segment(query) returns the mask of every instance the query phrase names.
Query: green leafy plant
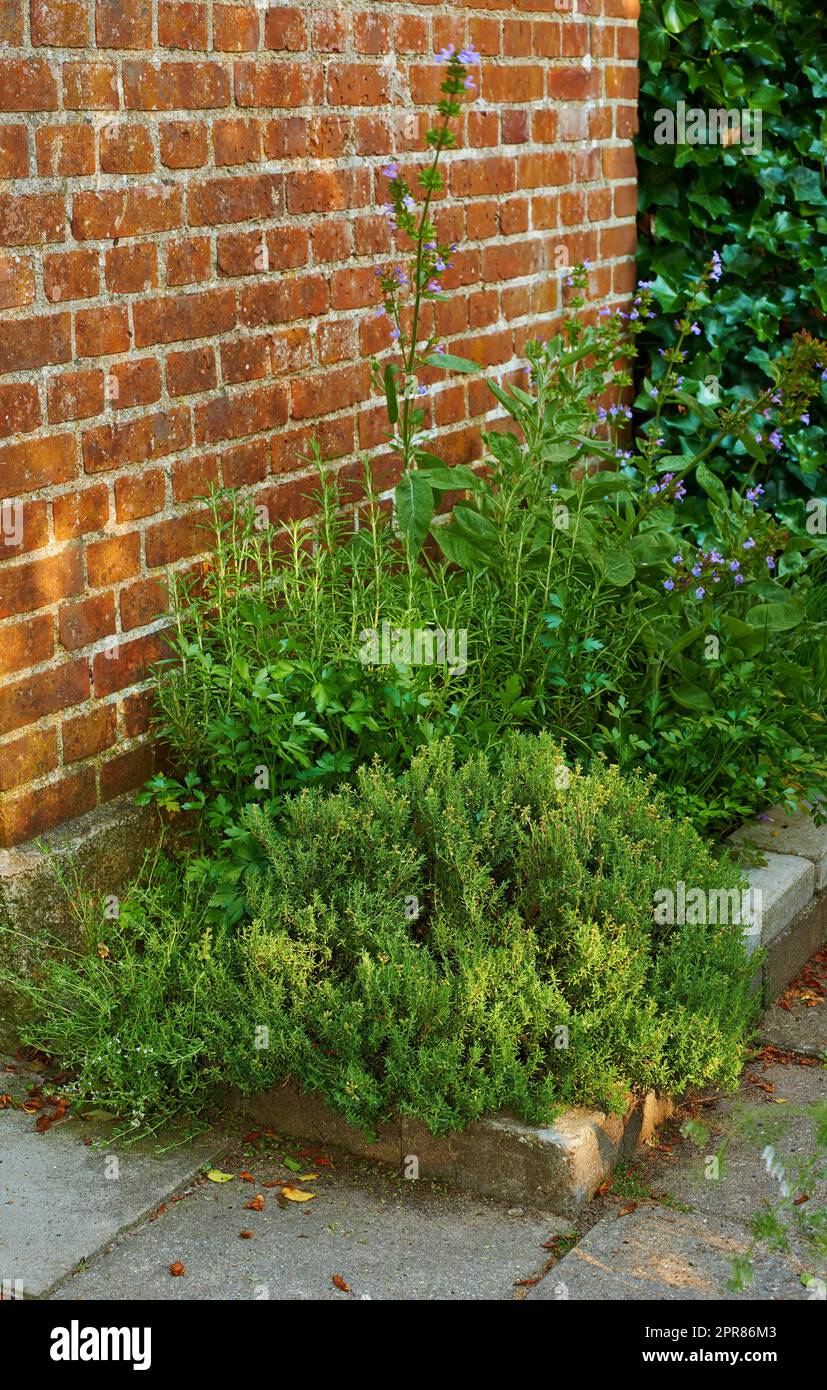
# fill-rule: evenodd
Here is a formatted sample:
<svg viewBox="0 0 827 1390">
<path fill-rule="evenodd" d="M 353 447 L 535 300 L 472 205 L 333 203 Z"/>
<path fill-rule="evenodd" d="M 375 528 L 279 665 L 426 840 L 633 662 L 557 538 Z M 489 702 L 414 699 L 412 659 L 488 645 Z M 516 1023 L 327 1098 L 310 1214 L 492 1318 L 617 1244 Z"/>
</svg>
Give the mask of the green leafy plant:
<svg viewBox="0 0 827 1390">
<path fill-rule="evenodd" d="M 261 807 L 248 807 L 243 820 L 263 851 L 261 867 L 247 882 L 251 917 L 240 929 L 208 921 L 203 891 L 181 885 L 169 865 L 135 888 L 116 922 L 87 914 L 84 949 L 46 965 L 39 979 L 16 981 L 35 1011 L 25 1037 L 73 1070 L 78 1094 L 121 1115 L 136 1133 L 180 1113 L 200 1114 L 222 1084 L 237 1084 L 245 1094 L 290 1078 L 369 1131 L 393 1113 L 410 1114 L 440 1133 L 505 1107 L 528 1121 L 546 1120 L 562 1105 L 584 1103 L 624 1110 L 629 1092 L 734 1082 L 754 1004 L 749 989 L 756 962 L 745 954 L 741 925 L 729 920 L 658 925 L 652 908 L 658 890 L 682 880 L 707 891 L 738 889 L 741 874 L 730 859 L 715 860 L 688 823 L 672 820 L 650 784 L 597 763 L 589 773 L 567 765 L 550 737 L 509 735 L 493 766 L 483 754 L 461 763 L 446 740 L 419 755 L 399 779 L 379 764 L 359 770 L 356 786 L 331 794 L 316 786 L 288 800 L 278 822 Z"/>
<path fill-rule="evenodd" d="M 818 334 L 827 311 L 827 199 L 824 180 L 827 124 L 827 48 L 822 13 L 803 0 L 652 0 L 641 8 L 640 131 L 637 142 L 641 217 L 640 274 L 652 282 L 663 316 L 648 325 L 643 344 L 650 376 L 656 381 L 664 369 L 657 352 L 675 347 L 674 312 L 716 248 L 727 274 L 717 294 L 699 306 L 697 351 L 684 374 L 707 404 L 719 393 L 726 406 L 762 389 L 772 380 L 773 366 L 790 335 L 803 329 Z M 809 419 L 792 421 L 765 477 L 768 498 L 795 530 L 803 530 L 806 498 L 824 495 L 824 470 L 827 459 L 827 416 L 824 393 L 813 401 Z M 762 119 L 762 139 L 748 143 L 658 143 L 658 114 L 684 101 L 688 107 L 750 113 Z M 738 443 L 714 455 L 715 466 L 737 485 L 751 469 L 751 457 Z M 672 452 L 680 453 L 695 424 L 689 415 L 672 415 L 662 426 Z M 643 417 L 652 413 L 652 400 L 642 391 L 636 404 Z"/>
</svg>

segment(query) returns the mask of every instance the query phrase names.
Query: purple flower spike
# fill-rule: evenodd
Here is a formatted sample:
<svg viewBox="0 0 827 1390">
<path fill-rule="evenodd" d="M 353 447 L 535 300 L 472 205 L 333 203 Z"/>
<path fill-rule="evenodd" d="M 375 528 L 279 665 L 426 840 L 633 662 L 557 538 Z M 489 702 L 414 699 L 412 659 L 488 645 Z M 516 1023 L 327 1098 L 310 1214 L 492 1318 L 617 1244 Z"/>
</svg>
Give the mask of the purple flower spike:
<svg viewBox="0 0 827 1390">
<path fill-rule="evenodd" d="M 396 163 L 392 163 L 382 170 L 383 177 L 393 180 L 397 178 L 399 174 L 399 165 Z"/>
<path fill-rule="evenodd" d="M 468 44 L 459 53 L 459 60 L 466 66 L 480 65 L 481 61 L 481 54 L 475 50 L 472 44 Z"/>
<path fill-rule="evenodd" d="M 442 48 L 435 58 L 435 62 L 438 64 L 443 64 L 450 61 L 456 51 L 454 45 L 452 44 Z"/>
</svg>

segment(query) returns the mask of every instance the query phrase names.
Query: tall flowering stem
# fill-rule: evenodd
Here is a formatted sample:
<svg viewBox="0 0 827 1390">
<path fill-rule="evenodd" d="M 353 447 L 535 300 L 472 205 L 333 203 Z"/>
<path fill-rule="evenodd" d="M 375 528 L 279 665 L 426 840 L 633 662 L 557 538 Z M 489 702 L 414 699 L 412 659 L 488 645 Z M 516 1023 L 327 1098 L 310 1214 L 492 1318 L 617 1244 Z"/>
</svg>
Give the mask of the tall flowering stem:
<svg viewBox="0 0 827 1390">
<path fill-rule="evenodd" d="M 434 491 L 450 486 L 465 486 L 458 479 L 446 480 L 446 469 L 426 448 L 430 438 L 424 428 L 425 412 L 416 402 L 427 390 L 417 377 L 423 367 L 470 372 L 478 370 L 477 364 L 444 352 L 433 329 L 421 340 L 422 304 L 445 300 L 441 279 L 450 266 L 454 245 L 440 242 L 431 215 L 432 200 L 445 186 L 439 163 L 442 152 L 456 147 L 456 137 L 449 123 L 461 115 L 463 95 L 477 86 L 471 70 L 479 64 L 479 54 L 469 46 L 458 51 L 451 45 L 436 56 L 445 69 L 436 121 L 424 136 L 433 156 L 417 178 L 423 202 L 419 206 L 397 163 L 390 163 L 382 172 L 389 182 L 384 214 L 391 228 L 407 236 L 413 246 L 406 266 L 399 264 L 376 271 L 384 303 L 377 313 L 389 321 L 392 339 L 398 346 L 402 363 L 387 362 L 382 369 L 375 358 L 371 365 L 374 385 L 384 393 L 391 441 L 403 461 L 403 475 L 395 494 L 396 520 L 412 558 L 416 558 L 429 528 L 434 510 Z"/>
</svg>

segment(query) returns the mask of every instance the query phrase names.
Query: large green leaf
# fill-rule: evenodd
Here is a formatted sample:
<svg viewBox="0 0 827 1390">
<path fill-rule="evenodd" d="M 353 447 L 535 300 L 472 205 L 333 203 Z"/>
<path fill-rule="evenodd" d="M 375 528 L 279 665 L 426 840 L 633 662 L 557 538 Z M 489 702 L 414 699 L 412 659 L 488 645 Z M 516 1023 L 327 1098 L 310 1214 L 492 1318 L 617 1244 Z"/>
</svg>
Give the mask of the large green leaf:
<svg viewBox="0 0 827 1390">
<path fill-rule="evenodd" d="M 407 470 L 394 492 L 396 518 L 398 526 L 412 557 L 417 556 L 428 533 L 434 510 L 434 501 L 432 489 L 426 478 L 417 470 Z"/>
<path fill-rule="evenodd" d="M 779 632 L 793 629 L 805 618 L 804 606 L 791 602 L 780 601 L 757 605 L 749 609 L 745 615 L 747 623 L 754 629 L 759 629 L 771 632 Z"/>
</svg>

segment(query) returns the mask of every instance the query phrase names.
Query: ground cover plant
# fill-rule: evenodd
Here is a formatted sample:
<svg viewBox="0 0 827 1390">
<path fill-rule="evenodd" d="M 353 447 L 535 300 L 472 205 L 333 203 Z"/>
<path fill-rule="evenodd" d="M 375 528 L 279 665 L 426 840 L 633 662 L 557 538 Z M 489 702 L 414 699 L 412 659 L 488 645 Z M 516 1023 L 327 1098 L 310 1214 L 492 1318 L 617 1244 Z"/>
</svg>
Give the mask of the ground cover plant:
<svg viewBox="0 0 827 1390">
<path fill-rule="evenodd" d="M 355 785 L 330 794 L 316 787 L 288 800 L 279 823 L 254 806 L 243 817 L 262 850 L 261 868 L 247 882 L 250 913 L 241 926 L 210 922 L 204 892 L 161 862 L 129 896 L 114 922 L 83 898 L 85 944 L 78 955 L 48 963 L 39 981 L 17 981 L 35 1010 L 25 1038 L 72 1070 L 79 1096 L 119 1115 L 136 1134 L 174 1117 L 199 1116 L 227 1082 L 248 1093 L 290 1078 L 368 1130 L 395 1112 L 415 1116 L 439 1133 L 505 1107 L 535 1123 L 573 1102 L 624 1109 L 629 1091 L 735 1082 L 752 1007 L 749 984 L 756 963 L 745 955 L 743 928 L 729 910 L 684 914 L 697 920 L 660 924 L 652 908 L 659 890 L 683 880 L 712 899 L 738 889 L 741 873 L 729 859 L 715 859 L 689 823 L 672 820 L 649 783 L 599 763 L 588 773 L 568 767 L 550 736 L 506 735 L 494 769 L 482 753 L 463 761 L 446 740 L 419 754 L 398 779 L 381 762 L 360 770 Z"/>
</svg>

